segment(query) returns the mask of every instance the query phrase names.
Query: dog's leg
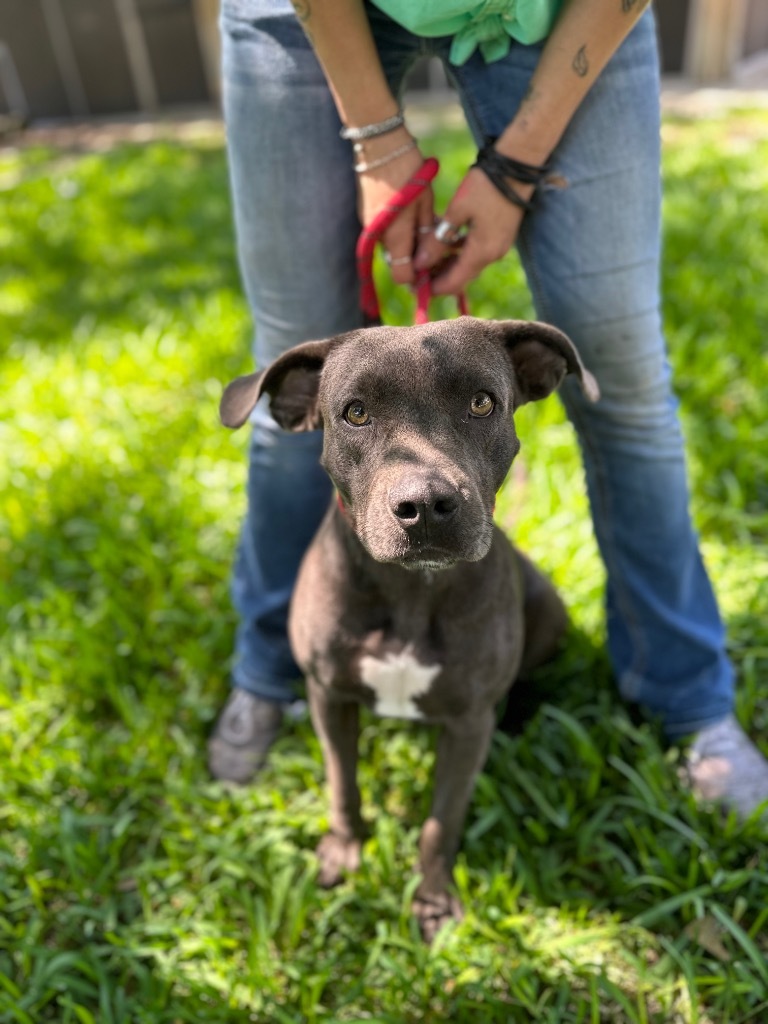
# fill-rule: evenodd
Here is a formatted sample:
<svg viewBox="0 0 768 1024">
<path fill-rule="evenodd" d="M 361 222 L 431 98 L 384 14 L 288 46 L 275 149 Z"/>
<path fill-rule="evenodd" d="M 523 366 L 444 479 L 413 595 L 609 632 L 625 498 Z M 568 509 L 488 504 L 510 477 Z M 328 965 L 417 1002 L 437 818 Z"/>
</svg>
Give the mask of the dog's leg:
<svg viewBox="0 0 768 1024">
<path fill-rule="evenodd" d="M 524 617 L 525 627 L 523 656 L 518 675 L 523 678 L 533 670 L 547 662 L 557 653 L 568 625 L 568 616 L 562 600 L 552 584 L 524 554 L 514 549 L 522 572 L 524 587 Z"/>
<path fill-rule="evenodd" d="M 462 919 L 462 909 L 458 898 L 451 892 L 453 864 L 459 844 L 468 807 L 474 788 L 477 775 L 485 763 L 495 722 L 494 712 L 490 710 L 478 718 L 469 731 L 466 721 L 444 727 L 438 738 L 433 799 L 430 814 L 422 829 L 419 844 L 419 863 L 422 879 L 414 898 L 413 907 L 422 935 L 430 943 L 440 927 L 450 919 Z"/>
<path fill-rule="evenodd" d="M 330 792 L 330 830 L 321 840 L 316 851 L 321 866 L 317 881 L 324 889 L 339 884 L 345 874 L 358 868 L 365 829 L 360 810 L 360 796 L 356 778 L 358 754 L 359 710 L 357 703 L 335 701 L 328 698 L 326 691 L 316 686 L 309 686 L 309 693 L 312 721 L 322 745 L 326 775 Z"/>
</svg>

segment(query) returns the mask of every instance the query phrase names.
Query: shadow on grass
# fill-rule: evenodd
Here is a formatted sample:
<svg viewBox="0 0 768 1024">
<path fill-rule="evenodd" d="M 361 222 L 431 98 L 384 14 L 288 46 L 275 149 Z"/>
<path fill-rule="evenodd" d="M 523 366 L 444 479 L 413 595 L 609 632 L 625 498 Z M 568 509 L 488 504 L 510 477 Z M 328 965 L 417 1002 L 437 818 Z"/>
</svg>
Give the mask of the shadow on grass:
<svg viewBox="0 0 768 1024">
<path fill-rule="evenodd" d="M 520 736 L 544 704 L 567 706 L 570 699 L 583 688 L 583 679 L 588 677 L 592 682 L 595 694 L 598 690 L 612 692 L 615 688 L 612 678 L 612 672 L 604 649 L 600 647 L 585 633 L 572 625 L 569 630 L 564 647 L 557 657 L 530 676 L 515 682 L 499 709 L 498 730 L 511 737 Z"/>
</svg>

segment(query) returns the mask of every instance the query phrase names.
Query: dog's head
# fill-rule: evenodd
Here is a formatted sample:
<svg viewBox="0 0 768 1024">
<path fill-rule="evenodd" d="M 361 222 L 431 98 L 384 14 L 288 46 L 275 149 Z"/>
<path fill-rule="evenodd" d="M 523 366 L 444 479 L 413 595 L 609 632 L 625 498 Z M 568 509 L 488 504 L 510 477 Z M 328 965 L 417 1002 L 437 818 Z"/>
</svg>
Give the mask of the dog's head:
<svg viewBox="0 0 768 1024">
<path fill-rule="evenodd" d="M 224 425 L 235 428 L 244 423 L 262 394 L 268 393 L 272 415 L 288 431 L 324 429 L 323 464 L 337 489 L 346 517 L 373 559 L 414 568 L 444 568 L 462 560 L 482 559 L 490 548 L 494 499 L 520 446 L 511 414 L 521 405 L 548 396 L 569 372 L 576 376 L 589 399 L 598 399 L 597 383 L 582 364 L 572 343 L 563 333 L 546 324 L 521 321 L 495 322 L 466 317 L 407 328 L 378 327 L 349 332 L 324 341 L 308 342 L 286 352 L 264 371 L 236 379 L 225 389 L 220 410 Z"/>
</svg>

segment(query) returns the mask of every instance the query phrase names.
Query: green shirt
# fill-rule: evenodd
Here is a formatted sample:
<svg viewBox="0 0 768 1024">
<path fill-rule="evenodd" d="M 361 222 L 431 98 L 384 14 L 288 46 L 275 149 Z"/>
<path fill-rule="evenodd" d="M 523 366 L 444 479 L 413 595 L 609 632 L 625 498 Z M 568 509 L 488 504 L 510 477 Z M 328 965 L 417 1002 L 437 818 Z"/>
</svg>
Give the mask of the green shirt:
<svg viewBox="0 0 768 1024">
<path fill-rule="evenodd" d="M 524 44 L 536 43 L 548 36 L 563 0 L 459 0 L 372 0 L 375 4 L 395 21 L 416 35 L 427 37 L 454 36 L 449 59 L 454 66 L 464 64 L 478 47 L 487 63 L 497 60 L 507 55 L 511 44 L 510 37 Z"/>
</svg>

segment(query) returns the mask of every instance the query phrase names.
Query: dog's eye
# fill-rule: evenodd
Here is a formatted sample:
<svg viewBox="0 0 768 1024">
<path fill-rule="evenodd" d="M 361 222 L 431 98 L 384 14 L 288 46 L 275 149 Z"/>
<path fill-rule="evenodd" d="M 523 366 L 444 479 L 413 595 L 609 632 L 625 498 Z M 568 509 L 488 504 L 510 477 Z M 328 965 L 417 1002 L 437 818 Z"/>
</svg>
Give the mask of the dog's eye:
<svg viewBox="0 0 768 1024">
<path fill-rule="evenodd" d="M 480 417 L 487 417 L 493 411 L 495 404 L 490 395 L 484 391 L 480 391 L 473 396 L 470 403 L 470 411 L 473 416 Z"/>
<path fill-rule="evenodd" d="M 370 420 L 370 416 L 362 402 L 354 401 L 347 406 L 344 413 L 344 418 L 351 424 L 357 426 L 365 426 Z"/>
</svg>

